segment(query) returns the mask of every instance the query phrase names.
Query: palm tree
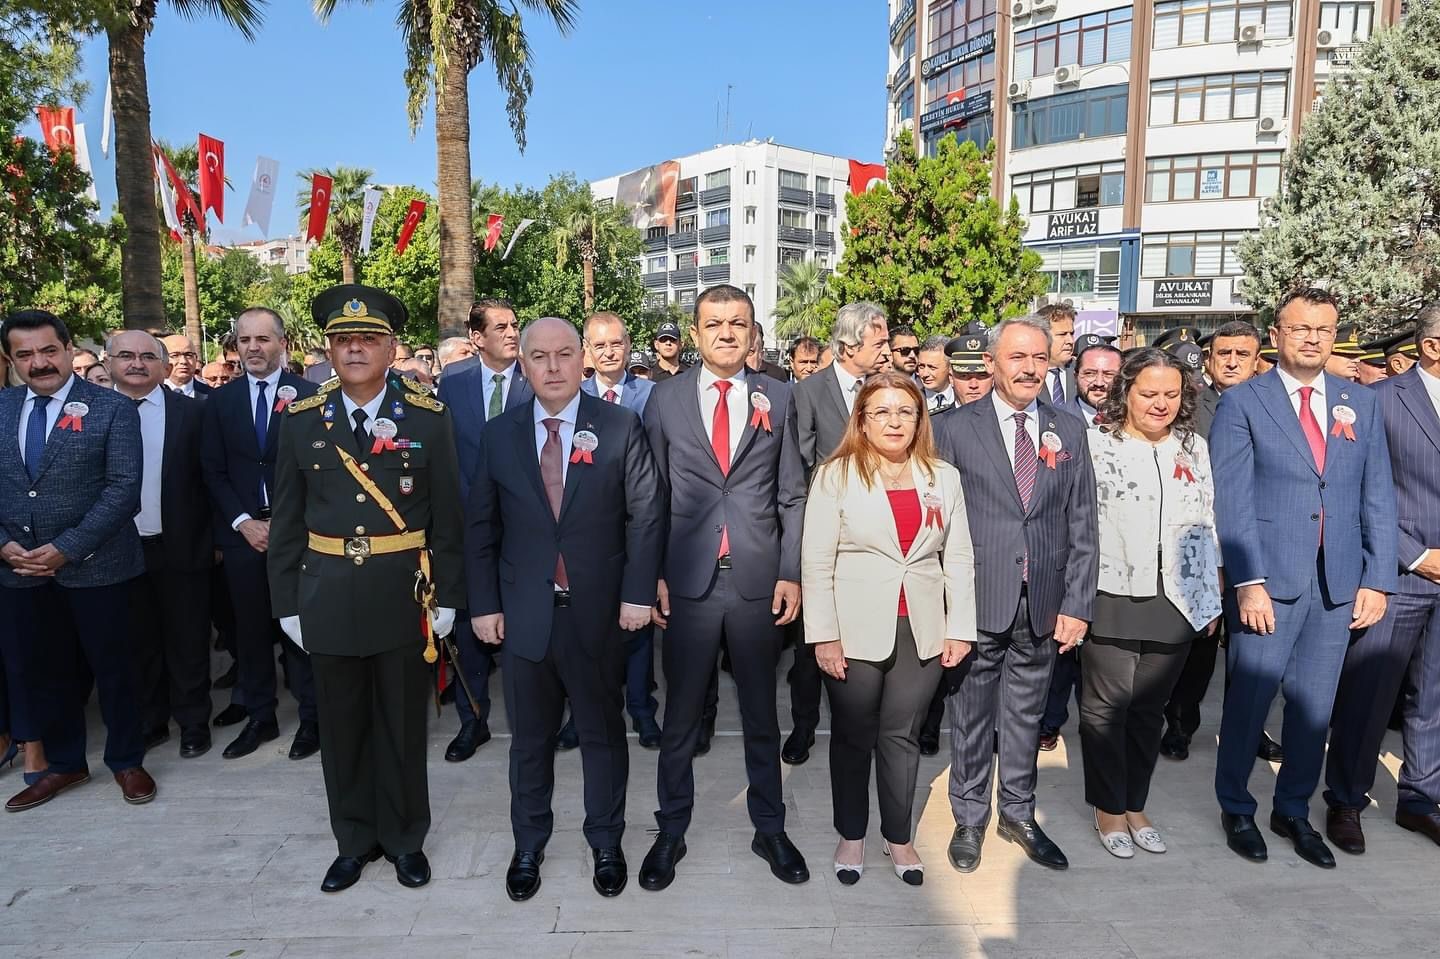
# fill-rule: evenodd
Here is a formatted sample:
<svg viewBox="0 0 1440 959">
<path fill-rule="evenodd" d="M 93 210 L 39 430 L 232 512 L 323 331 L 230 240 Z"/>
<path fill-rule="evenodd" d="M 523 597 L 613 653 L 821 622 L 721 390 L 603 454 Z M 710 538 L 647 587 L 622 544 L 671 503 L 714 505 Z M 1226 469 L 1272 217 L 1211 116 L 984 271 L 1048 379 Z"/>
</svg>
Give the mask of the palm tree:
<svg viewBox="0 0 1440 959">
<path fill-rule="evenodd" d="M 337 240 L 341 250 L 343 283 L 356 283 L 355 259 L 359 253 L 364 216 L 364 193 L 373 174 L 372 170 L 338 166 L 333 169 L 305 170 L 298 174 L 305 186 L 296 194 L 302 232 L 310 215 L 311 181 L 316 173 L 330 177 L 333 182 L 326 231 Z"/>
<path fill-rule="evenodd" d="M 621 233 L 629 224 L 613 204 L 598 204 L 588 201 L 569 211 L 565 218 L 553 231 L 556 247 L 556 269 L 564 269 L 572 244 L 581 261 L 583 268 L 584 309 L 588 313 L 594 309 L 595 295 L 595 266 L 603 250 L 608 258 L 614 258 Z"/>
<path fill-rule="evenodd" d="M 162 0 L 107 0 L 93 4 L 100 27 L 106 32 L 109 46 L 109 70 L 113 99 L 117 201 L 128 232 L 122 248 L 122 305 L 127 329 L 146 329 L 165 325 L 161 288 L 160 223 L 153 198 L 154 176 L 145 46 L 159 12 Z M 247 40 L 253 40 L 267 0 L 168 0 L 168 6 L 187 20 L 213 15 L 238 30 Z"/>
<path fill-rule="evenodd" d="M 197 223 L 187 204 L 177 203 L 182 230 L 180 239 L 182 262 L 186 334 L 197 347 L 204 342 L 199 299 L 197 265 L 197 236 L 202 236 L 201 224 Z M 177 148 L 161 140 L 159 147 L 166 155 L 186 190 L 195 198 L 198 187 L 198 172 L 199 162 L 198 147 L 192 144 Z"/>
<path fill-rule="evenodd" d="M 782 339 L 797 338 L 803 336 L 820 336 L 824 333 L 825 317 L 821 305 L 828 292 L 828 273 L 813 260 L 789 263 L 781 270 L 777 278 L 781 294 L 772 312 L 776 337 Z"/>
<path fill-rule="evenodd" d="M 412 134 L 418 129 L 432 90 L 435 94 L 438 198 L 441 274 L 439 286 L 438 318 L 441 338 L 462 334 L 474 299 L 474 239 L 470 203 L 471 174 L 468 75 L 485 58 L 493 64 L 499 86 L 507 96 L 506 110 L 517 145 L 524 151 L 526 106 L 533 88 L 529 48 L 519 6 L 544 14 L 562 34 L 570 31 L 579 8 L 576 0 L 400 0 L 396 20 L 404 41 L 407 62 L 404 76 L 409 95 L 407 107 Z M 312 0 L 317 16 L 326 21 L 343 0 Z M 431 15 L 437 7 L 444 15 Z"/>
</svg>

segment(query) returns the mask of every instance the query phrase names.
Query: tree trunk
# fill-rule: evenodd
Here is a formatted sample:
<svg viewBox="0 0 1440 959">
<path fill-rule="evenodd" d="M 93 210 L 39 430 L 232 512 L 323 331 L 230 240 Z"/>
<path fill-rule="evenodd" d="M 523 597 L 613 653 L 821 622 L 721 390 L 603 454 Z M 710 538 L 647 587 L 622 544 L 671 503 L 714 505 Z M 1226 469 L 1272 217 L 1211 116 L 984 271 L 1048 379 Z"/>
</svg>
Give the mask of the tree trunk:
<svg viewBox="0 0 1440 959">
<path fill-rule="evenodd" d="M 193 231 L 186 230 L 181 242 L 183 284 L 184 288 L 185 325 L 186 334 L 198 351 L 202 348 L 204 342 L 202 330 L 198 289 L 196 235 Z"/>
<path fill-rule="evenodd" d="M 345 284 L 353 284 L 356 282 L 355 275 L 355 261 L 353 253 L 346 249 L 342 248 L 342 279 Z"/>
<path fill-rule="evenodd" d="M 446 71 L 442 97 L 436 97 L 437 184 L 440 238 L 440 276 L 437 315 L 440 339 L 464 335 L 474 296 L 474 237 L 470 196 L 471 173 L 468 74 L 457 66 L 464 60 L 457 52 L 450 55 L 451 68 Z"/>
<path fill-rule="evenodd" d="M 587 314 L 593 312 L 595 300 L 595 274 L 593 262 L 587 258 L 582 261 L 583 269 L 584 306 Z"/>
<path fill-rule="evenodd" d="M 126 237 L 121 247 L 122 305 L 126 329 L 157 329 L 165 326 L 161 280 L 162 272 L 159 236 L 160 224 L 154 196 L 154 174 L 145 55 L 145 27 L 126 25 L 109 32 L 109 66 L 113 93 L 117 202 L 126 226 Z"/>
</svg>

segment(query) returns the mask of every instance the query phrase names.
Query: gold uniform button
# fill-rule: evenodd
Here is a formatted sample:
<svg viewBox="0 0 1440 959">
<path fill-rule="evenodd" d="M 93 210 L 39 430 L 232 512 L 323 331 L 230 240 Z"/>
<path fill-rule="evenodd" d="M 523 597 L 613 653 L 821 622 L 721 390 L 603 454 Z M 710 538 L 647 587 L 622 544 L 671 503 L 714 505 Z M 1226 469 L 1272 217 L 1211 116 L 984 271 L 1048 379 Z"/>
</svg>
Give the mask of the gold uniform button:
<svg viewBox="0 0 1440 959">
<path fill-rule="evenodd" d="M 366 500 L 366 496 L 362 493 L 358 493 L 356 496 L 356 503 L 364 503 Z"/>
<path fill-rule="evenodd" d="M 355 526 L 355 535 L 360 536 L 365 535 L 365 527 L 361 526 Z"/>
</svg>

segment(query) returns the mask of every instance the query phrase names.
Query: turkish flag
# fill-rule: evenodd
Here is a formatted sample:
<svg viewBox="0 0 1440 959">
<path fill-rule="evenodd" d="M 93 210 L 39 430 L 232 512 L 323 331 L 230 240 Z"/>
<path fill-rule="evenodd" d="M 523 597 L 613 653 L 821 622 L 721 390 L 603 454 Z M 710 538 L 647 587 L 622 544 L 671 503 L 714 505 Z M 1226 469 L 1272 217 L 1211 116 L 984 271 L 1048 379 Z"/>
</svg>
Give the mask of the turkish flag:
<svg viewBox="0 0 1440 959">
<path fill-rule="evenodd" d="M 202 133 L 198 138 L 200 207 L 202 211 L 213 211 L 218 221 L 223 222 L 224 188 L 224 142 Z"/>
<path fill-rule="evenodd" d="M 75 145 L 75 116 L 73 107 L 54 107 L 40 106 L 35 109 L 47 145 L 51 152 L 58 155 L 62 150 L 70 150 L 74 155 Z"/>
<path fill-rule="evenodd" d="M 329 211 L 333 181 L 331 177 L 316 173 L 313 177 L 306 240 L 322 241 L 324 235 Z"/>
<path fill-rule="evenodd" d="M 416 199 L 411 201 L 396 246 L 396 255 L 402 255 L 408 246 L 419 223 L 423 217 L 426 205 L 424 201 Z"/>
<path fill-rule="evenodd" d="M 849 160 L 850 178 L 850 192 L 855 195 L 862 195 L 869 190 L 875 181 L 885 182 L 887 178 L 886 166 L 882 163 L 875 164 Z"/>
<path fill-rule="evenodd" d="M 484 248 L 486 252 L 491 252 L 497 244 L 500 236 L 504 217 L 500 214 L 489 214 L 487 220 L 487 229 L 484 241 Z"/>
<path fill-rule="evenodd" d="M 177 216 L 183 224 L 183 215 L 188 212 L 193 218 L 197 229 L 201 234 L 207 230 L 204 214 L 196 203 L 193 195 L 174 168 L 169 158 L 157 144 L 153 148 L 161 160 L 175 196 L 175 208 Z"/>
</svg>

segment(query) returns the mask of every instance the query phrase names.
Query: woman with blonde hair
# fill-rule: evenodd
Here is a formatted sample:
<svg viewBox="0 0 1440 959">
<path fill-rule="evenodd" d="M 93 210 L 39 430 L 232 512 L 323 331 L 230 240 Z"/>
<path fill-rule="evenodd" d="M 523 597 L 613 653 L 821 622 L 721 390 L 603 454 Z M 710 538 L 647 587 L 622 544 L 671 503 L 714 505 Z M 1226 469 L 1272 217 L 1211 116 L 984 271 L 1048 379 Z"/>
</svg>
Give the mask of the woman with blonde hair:
<svg viewBox="0 0 1440 959">
<path fill-rule="evenodd" d="M 832 714 L 830 764 L 835 827 L 841 836 L 833 864 L 840 883 L 858 882 L 864 868 L 864 840 L 868 827 L 870 762 L 874 755 L 883 840 L 897 876 L 910 885 L 922 884 L 924 866 L 912 846 L 913 808 L 919 759 L 918 732 L 944 667 L 956 665 L 968 654 L 976 638 L 973 551 L 959 472 L 937 456 L 923 396 L 911 378 L 885 371 L 865 378 L 839 448 L 815 472 L 806 508 L 802 552 L 805 633 L 825 677 Z"/>
</svg>

